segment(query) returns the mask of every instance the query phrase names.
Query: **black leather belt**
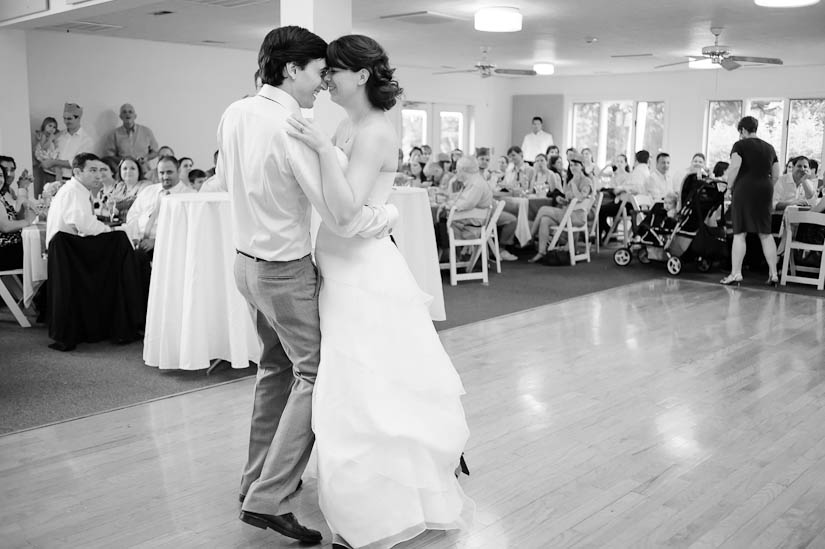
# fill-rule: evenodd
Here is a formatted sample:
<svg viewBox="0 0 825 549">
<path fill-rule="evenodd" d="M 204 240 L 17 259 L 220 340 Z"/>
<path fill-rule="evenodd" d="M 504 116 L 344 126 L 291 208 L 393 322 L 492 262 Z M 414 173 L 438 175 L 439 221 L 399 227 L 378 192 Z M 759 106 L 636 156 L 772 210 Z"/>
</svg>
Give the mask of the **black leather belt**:
<svg viewBox="0 0 825 549">
<path fill-rule="evenodd" d="M 257 262 L 263 262 L 268 261 L 251 255 L 236 249 L 236 252 L 241 255 L 245 257 L 249 258 Z"/>
</svg>

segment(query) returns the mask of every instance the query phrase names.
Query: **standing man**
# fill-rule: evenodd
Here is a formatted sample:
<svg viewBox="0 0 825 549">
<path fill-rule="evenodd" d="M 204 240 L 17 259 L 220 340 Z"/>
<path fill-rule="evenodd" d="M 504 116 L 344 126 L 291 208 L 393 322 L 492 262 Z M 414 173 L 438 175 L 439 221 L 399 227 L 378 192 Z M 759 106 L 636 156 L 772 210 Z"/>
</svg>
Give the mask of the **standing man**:
<svg viewBox="0 0 825 549">
<path fill-rule="evenodd" d="M 65 103 L 64 108 L 63 119 L 67 130 L 59 135 L 56 142 L 58 153 L 57 159 L 48 159 L 40 163 L 43 169 L 55 170 L 56 180 L 67 180 L 73 176 L 73 160 L 79 153 L 92 153 L 94 146 L 92 138 L 81 126 L 81 120 L 83 112 L 82 108 L 74 103 Z"/>
<path fill-rule="evenodd" d="M 158 144 L 152 131 L 148 127 L 136 124 L 137 115 L 134 107 L 129 103 L 121 105 L 119 116 L 123 124 L 115 129 L 105 138 L 103 145 L 103 155 L 121 158 L 129 156 L 135 159 L 144 166 L 151 160 L 158 156 Z"/>
<path fill-rule="evenodd" d="M 543 131 L 543 119 L 539 116 L 534 116 L 531 123 L 532 127 L 531 132 L 525 136 L 521 147 L 525 159 L 531 166 L 537 154 L 545 154 L 548 148 L 554 144 L 553 136 L 550 133 Z"/>
<path fill-rule="evenodd" d="M 241 99 L 228 107 L 219 123 L 216 180 L 228 188 L 232 207 L 234 240 L 237 248 L 235 278 L 238 288 L 255 312 L 258 333 L 263 345 L 255 390 L 248 457 L 240 482 L 241 520 L 259 528 L 270 528 L 290 538 L 317 544 L 322 538 L 320 532 L 303 527 L 292 514 L 295 496 L 314 441 L 311 425 L 312 395 L 320 358 L 320 324 L 318 308 L 319 276 L 311 258 L 310 211 L 312 205 L 331 229 L 348 236 L 384 237 L 399 214 L 393 206 L 364 207 L 348 227 L 339 227 L 323 198 L 319 159 L 315 152 L 287 134 L 289 117 L 301 117 L 301 108 L 313 108 L 316 94 L 326 89 L 325 75 L 326 42 L 302 27 L 290 26 L 271 30 L 262 43 L 258 57 L 262 87 L 256 96 Z"/>
</svg>

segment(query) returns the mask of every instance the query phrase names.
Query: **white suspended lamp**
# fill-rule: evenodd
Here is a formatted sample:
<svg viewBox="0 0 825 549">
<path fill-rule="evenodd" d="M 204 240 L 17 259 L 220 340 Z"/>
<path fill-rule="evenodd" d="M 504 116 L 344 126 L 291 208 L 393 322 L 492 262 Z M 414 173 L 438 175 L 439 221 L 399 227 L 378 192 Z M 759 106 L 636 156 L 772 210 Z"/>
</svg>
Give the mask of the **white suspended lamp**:
<svg viewBox="0 0 825 549">
<path fill-rule="evenodd" d="M 474 20 L 474 28 L 479 31 L 492 32 L 516 32 L 522 30 L 522 16 L 518 8 L 510 7 L 488 7 L 480 9 L 475 13 Z"/>
<path fill-rule="evenodd" d="M 754 0 L 755 4 L 762 7 L 775 8 L 791 8 L 809 6 L 819 3 L 820 0 Z"/>
<path fill-rule="evenodd" d="M 533 70 L 539 75 L 550 75 L 554 74 L 555 68 L 553 64 L 549 63 L 537 63 L 533 65 Z"/>
<path fill-rule="evenodd" d="M 715 63 L 709 58 L 702 58 L 700 59 L 690 58 L 687 66 L 691 69 L 718 69 L 722 67 L 719 64 Z"/>
</svg>

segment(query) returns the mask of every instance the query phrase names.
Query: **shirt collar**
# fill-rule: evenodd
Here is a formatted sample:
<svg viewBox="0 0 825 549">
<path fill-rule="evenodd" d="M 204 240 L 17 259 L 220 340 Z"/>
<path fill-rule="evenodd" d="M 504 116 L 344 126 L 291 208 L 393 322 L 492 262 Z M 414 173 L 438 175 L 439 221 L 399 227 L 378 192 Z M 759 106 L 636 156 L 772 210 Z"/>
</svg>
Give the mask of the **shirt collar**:
<svg viewBox="0 0 825 549">
<path fill-rule="evenodd" d="M 87 188 L 79 181 L 78 181 L 73 175 L 67 183 L 74 183 L 77 188 L 85 195 L 87 195 L 91 198 L 91 193 L 88 188 Z"/>
<path fill-rule="evenodd" d="M 300 107 L 297 101 L 289 94 L 281 89 L 265 83 L 257 94 L 258 95 L 281 105 L 293 114 L 300 115 Z"/>
</svg>

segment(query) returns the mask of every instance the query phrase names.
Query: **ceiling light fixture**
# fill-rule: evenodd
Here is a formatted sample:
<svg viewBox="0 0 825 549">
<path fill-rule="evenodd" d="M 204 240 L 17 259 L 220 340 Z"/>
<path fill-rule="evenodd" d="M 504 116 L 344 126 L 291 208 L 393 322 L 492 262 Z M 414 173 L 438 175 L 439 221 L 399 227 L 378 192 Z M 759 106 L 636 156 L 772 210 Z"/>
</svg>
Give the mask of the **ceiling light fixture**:
<svg viewBox="0 0 825 549">
<path fill-rule="evenodd" d="M 690 69 L 717 69 L 721 68 L 719 64 L 715 63 L 709 58 L 702 58 L 700 59 L 690 58 L 688 65 Z"/>
<path fill-rule="evenodd" d="M 522 30 L 522 16 L 518 8 L 510 7 L 488 7 L 480 9 L 475 13 L 474 20 L 474 28 L 479 31 L 490 32 L 516 32 Z"/>
<path fill-rule="evenodd" d="M 555 73 L 555 68 L 553 64 L 549 63 L 537 63 L 533 65 L 533 70 L 539 75 L 551 75 Z"/>
<path fill-rule="evenodd" d="M 809 6 L 819 3 L 820 0 L 753 0 L 757 6 L 772 8 L 791 8 Z"/>
</svg>

